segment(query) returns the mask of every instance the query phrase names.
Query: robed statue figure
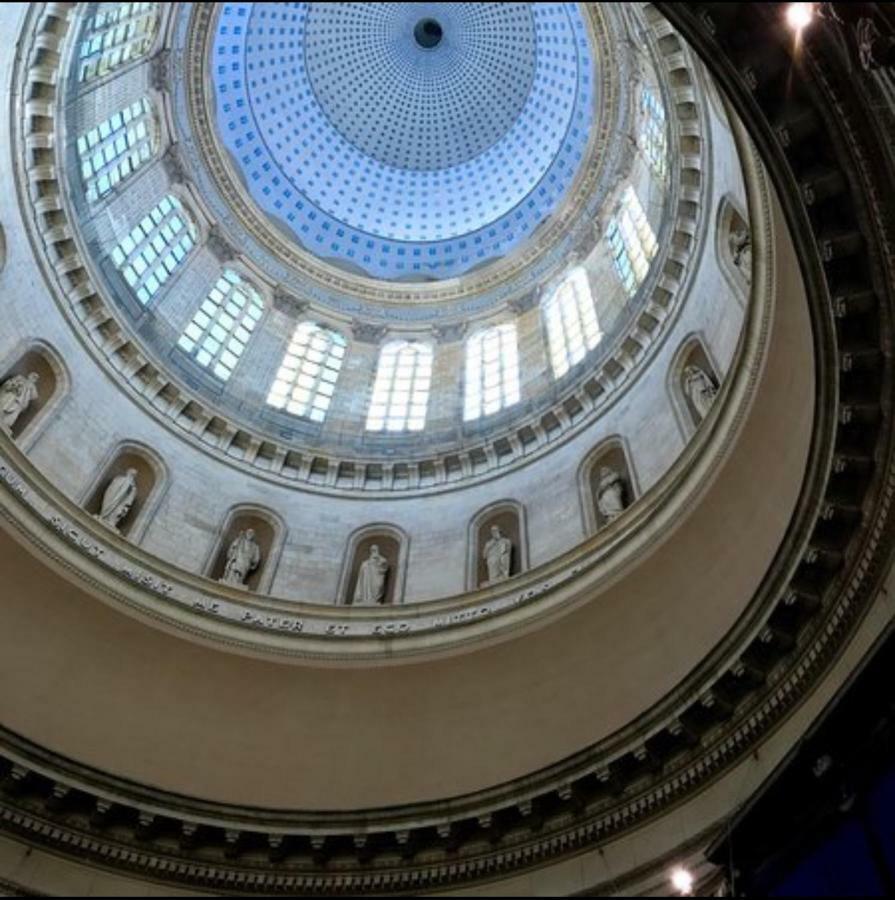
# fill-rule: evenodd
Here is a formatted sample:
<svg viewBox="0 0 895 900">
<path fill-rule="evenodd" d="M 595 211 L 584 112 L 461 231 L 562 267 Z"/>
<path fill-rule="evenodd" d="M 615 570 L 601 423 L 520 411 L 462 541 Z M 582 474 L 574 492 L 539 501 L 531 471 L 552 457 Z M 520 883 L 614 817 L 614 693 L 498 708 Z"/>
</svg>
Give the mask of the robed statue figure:
<svg viewBox="0 0 895 900">
<path fill-rule="evenodd" d="M 261 559 L 261 553 L 260 548 L 255 540 L 255 533 L 253 529 L 245 529 L 233 540 L 228 549 L 224 573 L 219 582 L 238 587 L 244 587 L 247 578 L 259 566 Z"/>
<path fill-rule="evenodd" d="M 121 522 L 128 514 L 136 498 L 137 492 L 137 471 L 133 468 L 128 468 L 125 473 L 114 477 L 110 482 L 103 495 L 100 511 L 96 518 L 104 524 L 117 531 Z"/>
<path fill-rule="evenodd" d="M 384 602 L 386 580 L 389 568 L 388 562 L 380 553 L 378 545 L 374 544 L 370 547 L 369 557 L 359 566 L 353 600 L 354 605 L 370 605 Z"/>
<path fill-rule="evenodd" d="M 483 551 L 488 574 L 488 584 L 506 580 L 510 574 L 512 550 L 512 544 L 509 538 L 505 537 L 497 525 L 492 525 L 490 531 L 491 537 L 484 546 Z"/>
<path fill-rule="evenodd" d="M 11 434 L 13 426 L 19 417 L 38 396 L 37 384 L 40 376 L 35 372 L 31 372 L 27 376 L 21 375 L 13 376 L 0 385 L 0 427 L 6 434 Z"/>
</svg>

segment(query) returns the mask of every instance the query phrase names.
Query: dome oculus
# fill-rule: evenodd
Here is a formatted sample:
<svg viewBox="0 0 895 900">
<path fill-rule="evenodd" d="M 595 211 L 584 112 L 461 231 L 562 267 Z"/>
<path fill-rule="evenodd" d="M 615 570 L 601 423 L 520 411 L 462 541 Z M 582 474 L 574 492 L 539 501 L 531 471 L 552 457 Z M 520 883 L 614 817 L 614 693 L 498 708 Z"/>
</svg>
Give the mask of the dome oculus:
<svg viewBox="0 0 895 900">
<path fill-rule="evenodd" d="M 454 277 L 506 254 L 526 239 L 555 208 L 574 179 L 585 151 L 594 118 L 594 67 L 584 18 L 577 4 L 379 3 L 233 3 L 220 8 L 211 53 L 218 133 L 256 204 L 285 227 L 305 249 L 326 260 L 366 275 L 390 280 Z"/>
</svg>

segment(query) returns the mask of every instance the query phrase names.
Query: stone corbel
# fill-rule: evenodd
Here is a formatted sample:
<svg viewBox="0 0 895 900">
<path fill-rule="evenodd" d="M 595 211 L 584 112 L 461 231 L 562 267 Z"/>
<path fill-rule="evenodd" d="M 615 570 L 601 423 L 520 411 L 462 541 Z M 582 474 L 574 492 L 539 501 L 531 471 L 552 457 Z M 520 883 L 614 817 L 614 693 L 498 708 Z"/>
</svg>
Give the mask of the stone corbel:
<svg viewBox="0 0 895 900">
<path fill-rule="evenodd" d="M 165 153 L 162 157 L 162 165 L 171 182 L 177 184 L 183 184 L 186 180 L 186 172 L 178 142 L 170 145 Z"/>
<path fill-rule="evenodd" d="M 156 91 L 163 92 L 168 91 L 172 82 L 171 61 L 171 54 L 169 49 L 162 49 L 150 60 L 149 67 L 149 83 L 151 88 Z"/>
<path fill-rule="evenodd" d="M 310 307 L 309 301 L 298 298 L 281 286 L 278 286 L 273 293 L 273 306 L 277 311 L 293 317 L 297 317 L 305 313 Z"/>
<path fill-rule="evenodd" d="M 468 322 L 456 322 L 458 323 L 437 324 L 432 326 L 432 331 L 435 338 L 438 343 L 452 343 L 461 340 L 464 336 L 468 327 Z"/>
<path fill-rule="evenodd" d="M 352 335 L 356 341 L 367 343 L 378 343 L 386 333 L 386 327 L 382 325 L 378 325 L 354 319 L 351 324 Z"/>
<path fill-rule="evenodd" d="M 540 289 L 534 289 L 519 297 L 514 298 L 507 302 L 508 308 L 518 315 L 520 315 L 532 309 L 539 303 L 541 294 Z"/>
<path fill-rule="evenodd" d="M 213 225 L 210 229 L 206 242 L 206 246 L 215 257 L 222 263 L 231 262 L 237 258 L 238 253 L 218 225 Z"/>
</svg>

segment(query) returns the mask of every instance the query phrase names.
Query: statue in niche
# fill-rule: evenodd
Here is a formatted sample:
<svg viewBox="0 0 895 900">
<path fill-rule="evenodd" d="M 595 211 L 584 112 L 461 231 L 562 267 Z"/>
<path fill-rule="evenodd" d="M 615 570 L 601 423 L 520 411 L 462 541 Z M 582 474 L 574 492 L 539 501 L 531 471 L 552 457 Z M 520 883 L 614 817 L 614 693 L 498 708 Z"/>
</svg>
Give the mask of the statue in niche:
<svg viewBox="0 0 895 900">
<path fill-rule="evenodd" d="M 751 278 L 752 265 L 751 235 L 747 225 L 732 228 L 729 239 L 729 244 L 732 260 L 734 264 L 746 278 Z"/>
<path fill-rule="evenodd" d="M 717 387 L 712 379 L 704 369 L 697 365 L 693 364 L 685 367 L 683 373 L 683 390 L 696 412 L 699 423 L 707 416 L 717 395 Z"/>
<path fill-rule="evenodd" d="M 484 545 L 483 552 L 488 574 L 486 584 L 492 584 L 506 580 L 510 577 L 511 560 L 513 547 L 511 541 L 503 535 L 498 525 L 492 525 L 490 529 L 491 538 Z"/>
<path fill-rule="evenodd" d="M 596 493 L 596 504 L 604 524 L 608 524 L 620 515 L 626 507 L 626 487 L 624 479 L 620 473 L 608 466 L 602 466 L 599 471 Z"/>
<path fill-rule="evenodd" d="M 252 528 L 241 531 L 231 543 L 228 549 L 224 571 L 219 583 L 240 587 L 245 587 L 246 581 L 253 571 L 257 569 L 261 561 L 261 553 L 260 548 L 255 539 L 255 532 Z"/>
<path fill-rule="evenodd" d="M 0 385 L 0 426 L 5 433 L 11 435 L 14 424 L 21 415 L 38 397 L 37 385 L 39 381 L 39 374 L 31 371 L 27 376 L 21 375 L 13 376 Z"/>
<path fill-rule="evenodd" d="M 112 479 L 104 492 L 100 511 L 95 517 L 106 526 L 118 532 L 120 524 L 130 511 L 137 494 L 136 469 L 128 468 L 124 474 L 116 476 Z"/>
<path fill-rule="evenodd" d="M 383 602 L 385 593 L 386 580 L 389 568 L 388 562 L 380 553 L 378 545 L 374 544 L 370 547 L 369 557 L 359 566 L 353 600 L 354 605 L 370 605 Z"/>
</svg>

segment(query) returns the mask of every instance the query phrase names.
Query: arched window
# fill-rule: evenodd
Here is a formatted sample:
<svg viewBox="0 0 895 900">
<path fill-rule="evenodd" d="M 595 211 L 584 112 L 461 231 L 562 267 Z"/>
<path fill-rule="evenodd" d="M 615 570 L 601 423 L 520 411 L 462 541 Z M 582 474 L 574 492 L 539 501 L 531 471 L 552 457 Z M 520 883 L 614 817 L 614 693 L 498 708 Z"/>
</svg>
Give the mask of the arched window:
<svg viewBox="0 0 895 900">
<path fill-rule="evenodd" d="M 311 322 L 302 322 L 297 326 L 268 396 L 268 404 L 294 415 L 305 416 L 316 422 L 322 422 L 330 405 L 346 350 L 346 340 L 341 334 Z"/>
<path fill-rule="evenodd" d="M 427 405 L 431 381 L 433 353 L 430 344 L 400 340 L 385 344 L 380 354 L 366 426 L 368 430 L 379 431 L 421 430 L 425 424 Z"/>
<path fill-rule="evenodd" d="M 158 4 L 154 2 L 128 2 L 113 4 L 98 4 L 96 14 L 87 22 L 78 51 L 78 80 L 83 83 L 102 76 L 146 53 L 152 44 L 158 20 Z"/>
<path fill-rule="evenodd" d="M 667 142 L 665 109 L 660 99 L 652 89 L 644 86 L 641 91 L 641 101 L 640 105 L 641 121 L 639 143 L 653 173 L 661 178 L 665 177 L 667 170 Z"/>
<path fill-rule="evenodd" d="M 486 329 L 468 340 L 466 354 L 466 385 L 464 411 L 464 420 L 470 420 L 494 413 L 519 401 L 520 395 L 517 341 L 515 324 L 507 323 Z"/>
<path fill-rule="evenodd" d="M 544 303 L 543 310 L 546 324 L 550 357 L 555 378 L 561 377 L 575 364 L 581 361 L 587 353 L 598 345 L 602 338 L 602 332 L 599 325 L 595 305 L 586 271 L 579 267 L 572 271 L 561 285 Z"/>
<path fill-rule="evenodd" d="M 78 138 L 77 144 L 87 201 L 94 202 L 106 195 L 119 183 L 142 166 L 154 156 L 157 151 L 159 138 L 149 99 L 144 97 L 96 125 Z"/>
<path fill-rule="evenodd" d="M 244 350 L 251 334 L 263 313 L 263 303 L 257 291 L 232 270 L 225 269 L 178 340 L 178 346 L 193 357 L 199 365 L 209 369 L 222 381 L 228 380 Z"/>
<path fill-rule="evenodd" d="M 624 191 L 617 213 L 610 222 L 607 231 L 607 236 L 615 267 L 627 293 L 632 296 L 647 275 L 650 260 L 655 256 L 657 249 L 656 238 L 637 196 L 630 184 Z"/>
<path fill-rule="evenodd" d="M 195 245 L 197 234 L 196 226 L 187 215 L 180 202 L 174 195 L 167 195 L 113 249 L 111 255 L 113 262 L 133 290 L 138 300 L 145 305 L 153 298 L 175 270 L 181 265 Z"/>
</svg>

